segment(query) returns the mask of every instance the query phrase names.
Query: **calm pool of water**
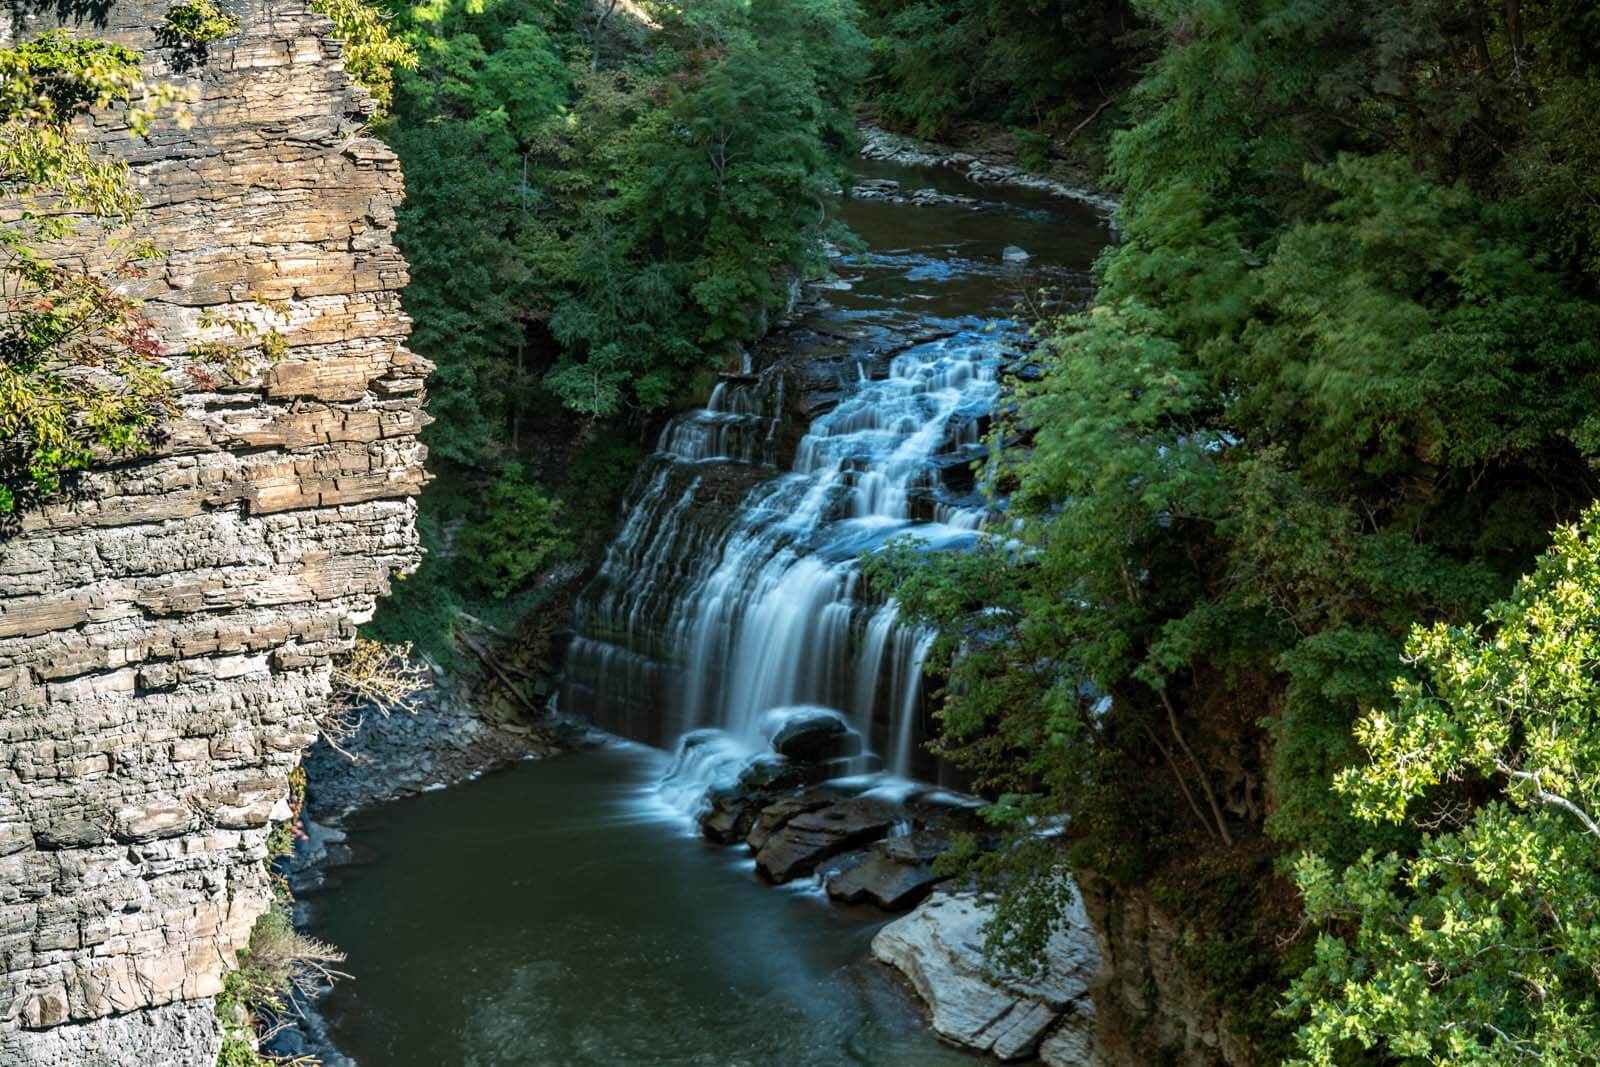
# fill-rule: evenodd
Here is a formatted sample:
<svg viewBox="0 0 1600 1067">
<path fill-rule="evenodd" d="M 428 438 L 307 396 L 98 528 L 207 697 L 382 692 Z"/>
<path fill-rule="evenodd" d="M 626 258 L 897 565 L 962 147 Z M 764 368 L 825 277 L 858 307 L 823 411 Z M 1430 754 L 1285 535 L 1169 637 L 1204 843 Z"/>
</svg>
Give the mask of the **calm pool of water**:
<svg viewBox="0 0 1600 1067">
<path fill-rule="evenodd" d="M 543 762 L 527 763 L 464 787 L 412 798 L 351 821 L 356 863 L 338 870 L 329 890 L 314 897 L 311 932 L 344 948 L 353 977 L 322 1002 L 336 1042 L 364 1067 L 637 1064 L 773 1067 L 973 1067 L 977 1060 L 937 1042 L 920 1017 L 915 998 L 869 956 L 868 941 L 885 919 L 880 913 L 837 908 L 813 892 L 771 888 L 757 881 L 744 850 L 711 848 L 690 835 L 684 823 L 650 799 L 665 757 L 649 749 L 614 745 Z"/>
</svg>

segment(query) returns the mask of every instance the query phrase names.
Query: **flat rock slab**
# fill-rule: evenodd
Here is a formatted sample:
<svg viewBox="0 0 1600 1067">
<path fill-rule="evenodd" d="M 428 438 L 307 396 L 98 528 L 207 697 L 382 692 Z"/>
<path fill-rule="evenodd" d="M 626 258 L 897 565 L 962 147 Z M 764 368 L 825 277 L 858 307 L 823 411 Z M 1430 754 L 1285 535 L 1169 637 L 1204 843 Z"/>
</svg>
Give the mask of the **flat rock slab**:
<svg viewBox="0 0 1600 1067">
<path fill-rule="evenodd" d="M 1010 1061 L 1050 1050 L 1052 1056 L 1073 1056 L 1045 1061 L 1075 1067 L 1099 1067 L 1103 1063 L 1094 1034 L 1094 1011 L 1087 984 L 1100 965 L 1099 954 L 1078 899 L 1068 910 L 1067 921 L 1046 947 L 1046 970 L 1037 980 L 992 975 L 984 966 L 982 926 L 993 912 L 970 893 L 935 892 L 921 907 L 881 929 L 871 942 L 874 957 L 900 970 L 930 1008 L 933 1030 L 949 1042 Z"/>
<path fill-rule="evenodd" d="M 948 845 L 947 835 L 937 831 L 920 831 L 909 835 L 889 838 L 878 842 L 857 862 L 829 877 L 825 886 L 829 896 L 848 903 L 870 902 L 886 910 L 902 910 L 915 904 L 927 895 L 945 877 L 934 873 L 931 864 Z"/>
<path fill-rule="evenodd" d="M 746 838 L 746 843 L 751 850 L 758 853 L 765 848 L 771 838 L 795 817 L 841 802 L 845 798 L 840 794 L 827 790 L 815 790 L 783 797 L 765 806 L 755 820 Z"/>
<path fill-rule="evenodd" d="M 757 853 L 756 866 L 763 877 L 780 884 L 812 873 L 823 860 L 886 836 L 900 816 L 896 808 L 884 802 L 868 798 L 853 798 L 795 815 L 767 839 Z"/>
</svg>

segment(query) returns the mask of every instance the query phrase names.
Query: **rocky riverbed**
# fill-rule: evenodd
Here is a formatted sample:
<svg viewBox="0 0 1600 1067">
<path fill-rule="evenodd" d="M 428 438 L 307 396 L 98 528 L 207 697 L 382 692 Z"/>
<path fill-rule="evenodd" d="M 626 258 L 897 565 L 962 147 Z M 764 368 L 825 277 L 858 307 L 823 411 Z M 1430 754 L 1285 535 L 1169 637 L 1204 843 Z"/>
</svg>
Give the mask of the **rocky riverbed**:
<svg viewBox="0 0 1600 1067">
<path fill-rule="evenodd" d="M 889 914 L 915 909 L 881 929 L 871 943 L 874 958 L 898 970 L 928 1007 L 931 1028 L 945 1041 L 1009 1062 L 1036 1057 L 1052 1067 L 1099 1067 L 1103 1062 L 1089 985 L 1101 966 L 1101 955 L 1078 893 L 1068 888 L 1071 904 L 1046 949 L 1040 973 L 1026 977 L 997 973 L 984 956 L 985 924 L 994 916 L 991 903 L 935 866 L 957 833 L 987 836 L 975 799 L 937 788 L 904 783 L 888 786 L 877 775 L 835 778 L 840 762 L 855 759 L 861 744 L 835 717 L 813 714 L 794 717 L 774 734 L 771 753 L 753 757 L 731 780 L 710 787 L 697 807 L 696 823 L 707 841 L 723 845 L 743 844 L 753 858 L 757 876 L 777 886 L 809 878 L 835 902 L 871 905 Z M 686 738 L 668 780 L 715 763 L 716 735 L 709 731 Z"/>
<path fill-rule="evenodd" d="M 1035 191 L 1086 204 L 1108 215 L 1115 211 L 1117 204 L 1114 198 L 1089 186 L 1087 182 L 1076 183 L 1028 170 L 1020 166 L 949 146 L 921 141 L 883 129 L 871 122 L 861 126 L 861 156 L 865 159 L 889 162 L 910 167 L 935 167 L 953 170 L 977 184 Z M 895 202 L 917 203 L 917 193 L 912 193 Z M 885 196 L 868 198 L 892 199 L 900 193 L 898 188 Z M 923 203 L 942 202 L 937 196 Z"/>
</svg>

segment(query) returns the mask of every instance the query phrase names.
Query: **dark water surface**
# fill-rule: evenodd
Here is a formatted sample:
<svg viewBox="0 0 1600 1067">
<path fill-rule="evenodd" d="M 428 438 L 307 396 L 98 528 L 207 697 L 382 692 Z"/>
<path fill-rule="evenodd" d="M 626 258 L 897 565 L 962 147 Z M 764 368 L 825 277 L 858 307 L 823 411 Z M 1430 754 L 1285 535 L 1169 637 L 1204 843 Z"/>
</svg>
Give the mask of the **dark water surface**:
<svg viewBox="0 0 1600 1067">
<path fill-rule="evenodd" d="M 838 908 L 814 892 L 758 883 L 745 850 L 708 847 L 690 836 L 683 821 L 652 798 L 666 757 L 643 747 L 617 745 L 512 768 L 463 787 L 402 801 L 351 821 L 358 859 L 315 898 L 311 932 L 344 948 L 354 980 L 342 982 L 322 1004 L 340 1047 L 365 1067 L 529 1065 L 620 1065 L 970 1067 L 980 1061 L 938 1043 L 893 975 L 868 957 L 868 941 L 885 919 L 880 912 Z"/>
</svg>

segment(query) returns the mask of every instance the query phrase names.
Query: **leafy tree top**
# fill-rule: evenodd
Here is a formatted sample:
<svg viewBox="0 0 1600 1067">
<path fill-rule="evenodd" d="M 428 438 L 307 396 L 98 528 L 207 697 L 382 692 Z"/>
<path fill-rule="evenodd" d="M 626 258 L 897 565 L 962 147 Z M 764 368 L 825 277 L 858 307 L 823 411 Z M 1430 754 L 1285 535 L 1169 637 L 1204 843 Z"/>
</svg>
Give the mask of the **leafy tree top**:
<svg viewBox="0 0 1600 1067">
<path fill-rule="evenodd" d="M 1329 925 L 1317 941 L 1315 963 L 1293 986 L 1288 1011 L 1304 1018 L 1297 1042 L 1307 1064 L 1342 1064 L 1359 1050 L 1379 1049 L 1415 1061 L 1463 1064 L 1591 1064 L 1600 1060 L 1600 628 L 1600 512 L 1557 530 L 1553 546 L 1510 596 L 1489 610 L 1485 625 L 1416 627 L 1406 647 L 1415 674 L 1396 681 L 1394 703 L 1366 713 L 1355 731 L 1370 760 L 1341 773 L 1336 786 L 1364 820 L 1431 827 L 1414 854 L 1368 852 L 1342 872 L 1314 853 L 1300 860 L 1295 872 L 1311 917 Z"/>
</svg>

